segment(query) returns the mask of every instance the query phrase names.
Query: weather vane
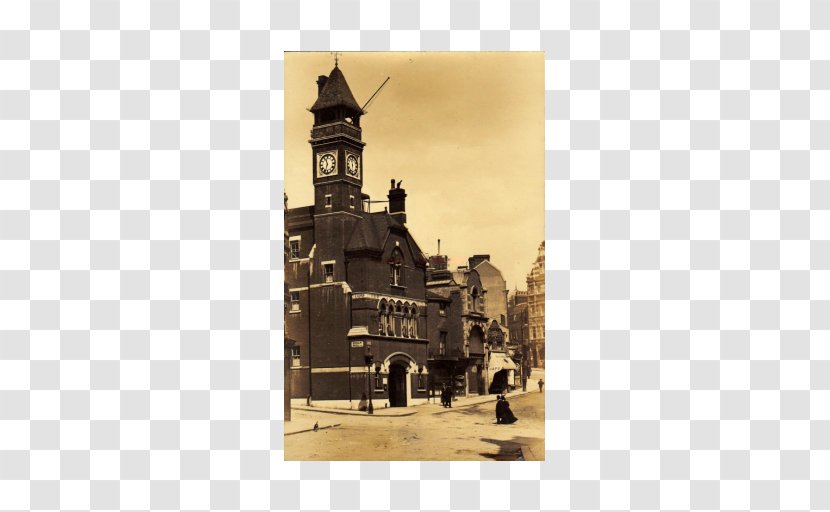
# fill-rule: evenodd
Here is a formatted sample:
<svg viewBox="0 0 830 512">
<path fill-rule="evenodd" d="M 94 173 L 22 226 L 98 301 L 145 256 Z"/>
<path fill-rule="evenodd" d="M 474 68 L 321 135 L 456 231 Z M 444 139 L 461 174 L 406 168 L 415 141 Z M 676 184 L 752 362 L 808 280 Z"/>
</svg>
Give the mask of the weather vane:
<svg viewBox="0 0 830 512">
<path fill-rule="evenodd" d="M 339 58 L 340 52 L 333 52 L 335 62 L 335 66 L 337 67 L 339 62 Z"/>
</svg>

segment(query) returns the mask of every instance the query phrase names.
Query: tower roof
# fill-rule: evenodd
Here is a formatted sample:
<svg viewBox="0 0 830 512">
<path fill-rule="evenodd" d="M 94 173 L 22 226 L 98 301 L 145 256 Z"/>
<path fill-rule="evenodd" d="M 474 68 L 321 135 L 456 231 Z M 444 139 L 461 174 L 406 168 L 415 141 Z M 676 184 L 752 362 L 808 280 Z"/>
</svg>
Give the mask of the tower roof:
<svg viewBox="0 0 830 512">
<path fill-rule="evenodd" d="M 327 108 L 337 106 L 343 106 L 362 114 L 362 110 L 355 99 L 350 89 L 342 72 L 336 65 L 329 75 L 318 95 L 317 99 L 310 110 L 314 112 Z"/>
</svg>

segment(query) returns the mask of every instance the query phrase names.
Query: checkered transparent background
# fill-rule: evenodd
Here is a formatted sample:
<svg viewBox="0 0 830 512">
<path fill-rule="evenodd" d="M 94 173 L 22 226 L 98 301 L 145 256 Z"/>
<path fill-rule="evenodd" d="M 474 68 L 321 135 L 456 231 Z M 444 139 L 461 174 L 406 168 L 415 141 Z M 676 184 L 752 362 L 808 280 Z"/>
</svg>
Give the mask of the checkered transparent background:
<svg viewBox="0 0 830 512">
<path fill-rule="evenodd" d="M 813 510 L 830 508 L 830 33 L 830 0 L 630 1 L 443 1 L 158 0 L 120 3 L 107 0 L 5 0 L 0 3 L 0 509 L 366 510 L 370 509 L 607 510 L 648 509 Z M 547 463 L 282 463 L 282 280 L 283 50 L 396 50 L 544 50 L 546 54 L 546 231 L 548 260 Z"/>
</svg>

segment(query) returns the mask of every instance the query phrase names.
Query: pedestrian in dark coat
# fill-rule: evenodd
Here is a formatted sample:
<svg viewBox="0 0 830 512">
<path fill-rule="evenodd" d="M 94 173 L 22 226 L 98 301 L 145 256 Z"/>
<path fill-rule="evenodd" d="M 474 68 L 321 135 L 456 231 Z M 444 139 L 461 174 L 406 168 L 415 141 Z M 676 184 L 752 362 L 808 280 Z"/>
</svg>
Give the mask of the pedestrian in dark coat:
<svg viewBox="0 0 830 512">
<path fill-rule="evenodd" d="M 502 395 L 500 402 L 502 405 L 502 417 L 501 424 L 510 424 L 514 423 L 518 420 L 510 408 L 509 403 Z"/>
<path fill-rule="evenodd" d="M 497 398 L 495 411 L 496 417 L 496 424 L 500 424 L 504 421 L 505 409 L 506 402 L 502 396 L 498 394 Z"/>
</svg>

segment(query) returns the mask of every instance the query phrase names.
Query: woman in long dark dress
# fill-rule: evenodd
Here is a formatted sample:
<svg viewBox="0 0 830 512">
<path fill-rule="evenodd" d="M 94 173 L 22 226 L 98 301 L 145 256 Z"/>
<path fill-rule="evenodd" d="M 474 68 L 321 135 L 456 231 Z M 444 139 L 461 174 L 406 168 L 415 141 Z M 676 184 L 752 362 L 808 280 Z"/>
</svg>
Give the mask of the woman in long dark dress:
<svg viewBox="0 0 830 512">
<path fill-rule="evenodd" d="M 502 396 L 501 402 L 505 405 L 503 405 L 503 416 L 501 422 L 503 424 L 510 424 L 515 423 L 518 419 L 513 413 L 509 406 L 509 402 Z"/>
<path fill-rule="evenodd" d="M 504 418 L 505 414 L 506 403 L 501 395 L 497 395 L 497 400 L 495 409 L 496 419 L 496 423 L 501 424 Z"/>
</svg>

